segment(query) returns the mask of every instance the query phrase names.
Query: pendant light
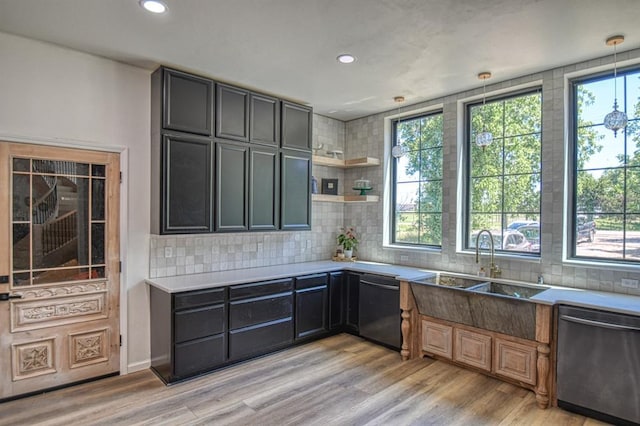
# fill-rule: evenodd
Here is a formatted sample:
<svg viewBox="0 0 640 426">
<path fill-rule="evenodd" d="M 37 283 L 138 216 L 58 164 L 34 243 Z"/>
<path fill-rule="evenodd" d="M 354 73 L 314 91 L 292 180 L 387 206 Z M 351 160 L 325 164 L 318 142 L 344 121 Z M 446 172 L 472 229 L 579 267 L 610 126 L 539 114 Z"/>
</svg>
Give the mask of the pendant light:
<svg viewBox="0 0 640 426">
<path fill-rule="evenodd" d="M 477 134 L 475 142 L 480 147 L 484 150 L 488 146 L 490 145 L 493 139 L 493 135 L 488 131 L 486 129 L 486 115 L 485 111 L 486 99 L 486 80 L 492 77 L 491 72 L 480 72 L 477 77 L 483 81 L 483 100 L 482 109 L 483 127 L 483 131 Z"/>
<path fill-rule="evenodd" d="M 394 145 L 391 152 L 394 158 L 398 159 L 402 157 L 407 154 L 407 150 L 406 146 L 402 145 Z M 404 96 L 395 96 L 393 99 L 395 103 L 400 104 L 402 104 L 405 100 Z M 399 118 L 396 119 L 396 124 L 400 122 Z M 399 115 L 400 110 L 400 106 L 398 106 L 398 110 L 397 111 Z"/>
<path fill-rule="evenodd" d="M 604 119 L 604 126 L 608 129 L 614 131 L 614 137 L 617 137 L 617 131 L 625 128 L 628 120 L 626 113 L 618 110 L 617 95 L 617 55 L 616 47 L 624 41 L 624 36 L 620 35 L 616 35 L 608 38 L 606 41 L 606 45 L 614 47 L 614 98 L 613 111 L 606 115 Z"/>
</svg>

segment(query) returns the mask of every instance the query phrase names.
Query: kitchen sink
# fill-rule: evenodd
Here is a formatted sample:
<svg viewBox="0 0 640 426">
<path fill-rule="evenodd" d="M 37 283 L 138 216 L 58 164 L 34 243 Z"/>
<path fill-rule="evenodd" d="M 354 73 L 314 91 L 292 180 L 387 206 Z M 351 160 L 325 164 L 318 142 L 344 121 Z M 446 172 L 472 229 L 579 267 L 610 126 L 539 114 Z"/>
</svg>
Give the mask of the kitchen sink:
<svg viewBox="0 0 640 426">
<path fill-rule="evenodd" d="M 483 293 L 489 293 L 503 296 L 512 297 L 523 299 L 528 299 L 549 288 L 550 287 L 539 286 L 535 287 L 493 282 L 485 282 L 466 288 L 466 290 Z"/>
<path fill-rule="evenodd" d="M 491 284 L 485 280 L 479 280 L 475 279 L 458 277 L 440 273 L 436 275 L 437 276 L 417 280 L 413 280 L 414 283 L 423 284 L 436 285 L 445 287 L 467 289 L 471 287 L 476 287 L 485 284 Z"/>
</svg>

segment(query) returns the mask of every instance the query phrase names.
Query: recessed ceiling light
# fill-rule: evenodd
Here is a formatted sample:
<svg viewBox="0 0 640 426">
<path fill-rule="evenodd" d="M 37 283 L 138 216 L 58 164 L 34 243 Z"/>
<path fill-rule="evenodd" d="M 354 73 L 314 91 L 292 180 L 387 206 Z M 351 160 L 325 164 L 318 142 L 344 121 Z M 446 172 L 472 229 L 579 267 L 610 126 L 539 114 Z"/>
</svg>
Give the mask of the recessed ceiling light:
<svg viewBox="0 0 640 426">
<path fill-rule="evenodd" d="M 352 63 L 356 61 L 356 57 L 350 54 L 341 54 L 336 57 L 337 61 L 344 64 L 348 64 Z"/>
<path fill-rule="evenodd" d="M 140 0 L 139 3 L 144 9 L 150 12 L 158 14 L 165 13 L 168 8 L 164 2 L 160 0 Z"/>
</svg>

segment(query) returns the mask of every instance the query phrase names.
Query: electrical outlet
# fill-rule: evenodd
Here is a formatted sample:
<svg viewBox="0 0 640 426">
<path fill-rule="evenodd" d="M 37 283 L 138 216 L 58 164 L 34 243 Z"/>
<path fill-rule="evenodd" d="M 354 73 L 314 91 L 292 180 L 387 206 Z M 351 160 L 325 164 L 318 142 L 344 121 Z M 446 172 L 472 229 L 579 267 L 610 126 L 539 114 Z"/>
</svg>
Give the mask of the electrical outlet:
<svg viewBox="0 0 640 426">
<path fill-rule="evenodd" d="M 173 252 L 172 247 L 168 246 L 164 248 L 164 256 L 165 258 L 169 258 L 172 257 Z"/>
<path fill-rule="evenodd" d="M 400 257 L 400 261 L 403 262 L 407 262 L 409 260 L 409 256 L 405 255 L 401 255 Z"/>
<path fill-rule="evenodd" d="M 638 289 L 638 280 L 632 279 L 622 279 L 621 282 L 621 286 L 623 287 L 635 289 Z"/>
</svg>

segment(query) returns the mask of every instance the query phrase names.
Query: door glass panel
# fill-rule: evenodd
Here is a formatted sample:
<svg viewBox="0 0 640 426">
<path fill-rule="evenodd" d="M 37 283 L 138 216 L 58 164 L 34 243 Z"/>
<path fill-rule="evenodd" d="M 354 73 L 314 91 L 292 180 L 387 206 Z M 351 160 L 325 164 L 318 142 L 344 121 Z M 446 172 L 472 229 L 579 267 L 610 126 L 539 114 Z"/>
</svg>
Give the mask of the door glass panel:
<svg viewBox="0 0 640 426">
<path fill-rule="evenodd" d="M 30 228 L 29 224 L 13 224 L 13 270 L 30 270 Z"/>
<path fill-rule="evenodd" d="M 92 220 L 104 220 L 105 204 L 105 180 L 101 179 L 92 179 Z"/>
<path fill-rule="evenodd" d="M 105 220 L 106 169 L 105 165 L 50 160 L 13 158 L 13 171 L 12 224 L 14 285 L 18 286 L 56 283 L 105 277 Z M 95 264 L 97 268 L 90 268 Z"/>
<path fill-rule="evenodd" d="M 13 221 L 19 222 L 22 221 L 29 221 L 30 195 L 30 182 L 29 184 L 30 175 L 14 174 L 13 179 L 12 192 L 13 190 Z"/>
</svg>

